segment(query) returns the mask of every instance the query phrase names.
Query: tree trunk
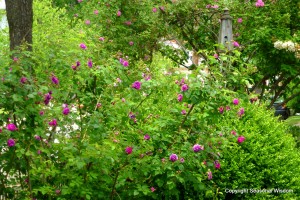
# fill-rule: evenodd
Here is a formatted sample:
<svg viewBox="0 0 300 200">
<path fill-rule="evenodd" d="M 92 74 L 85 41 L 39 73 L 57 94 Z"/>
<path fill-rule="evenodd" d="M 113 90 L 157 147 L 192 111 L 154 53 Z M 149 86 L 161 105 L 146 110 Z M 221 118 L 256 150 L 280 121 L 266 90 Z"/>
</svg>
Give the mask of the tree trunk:
<svg viewBox="0 0 300 200">
<path fill-rule="evenodd" d="M 10 45 L 10 50 L 16 50 L 18 46 L 22 45 L 24 43 L 28 44 L 27 50 L 32 50 L 32 35 L 33 13 L 33 7 L 32 9 L 33 0 L 5 0 L 7 17 L 9 27 Z"/>
</svg>

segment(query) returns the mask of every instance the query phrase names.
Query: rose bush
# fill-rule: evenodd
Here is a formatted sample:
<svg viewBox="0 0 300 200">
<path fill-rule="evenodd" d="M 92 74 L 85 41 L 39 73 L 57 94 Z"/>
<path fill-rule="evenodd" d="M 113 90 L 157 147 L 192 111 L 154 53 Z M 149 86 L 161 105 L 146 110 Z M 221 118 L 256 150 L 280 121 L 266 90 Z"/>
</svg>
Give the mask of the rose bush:
<svg viewBox="0 0 300 200">
<path fill-rule="evenodd" d="M 249 97 L 244 91 L 243 85 L 251 80 L 247 75 L 254 69 L 253 65 L 245 63 L 238 50 L 229 55 L 225 52 L 214 57 L 215 52 L 211 49 L 200 52 L 208 58 L 199 68 L 204 69 L 210 67 L 207 73 L 195 69 L 187 80 L 183 75 L 170 72 L 174 65 L 170 60 L 157 53 L 153 54 L 152 62 L 142 59 L 149 49 L 144 48 L 143 41 L 150 38 L 157 39 L 158 35 L 147 35 L 148 27 L 136 30 L 135 23 L 140 28 L 156 19 L 159 10 L 153 5 L 131 12 L 123 8 L 130 5 L 100 4 L 108 9 L 96 12 L 91 7 L 95 5 L 92 1 L 77 1 L 83 12 L 89 12 L 94 16 L 88 19 L 80 15 L 76 16 L 77 23 L 68 21 L 64 9 L 53 8 L 50 0 L 35 2 L 34 39 L 33 52 L 24 51 L 12 60 L 7 48 L 2 50 L 4 57 L 1 57 L 0 113 L 1 131 L 0 135 L 1 155 L 0 193 L 9 198 L 26 199 L 142 199 L 161 199 L 230 198 L 224 191 L 227 187 L 234 188 L 251 185 L 256 188 L 283 187 L 285 183 L 295 191 L 286 197 L 295 197 L 299 195 L 297 188 L 299 177 L 298 169 L 294 166 L 299 162 L 298 149 L 294 148 L 292 136 L 284 134 L 285 126 L 277 121 L 261 106 L 249 103 Z M 112 33 L 98 27 L 96 17 L 106 13 L 112 20 L 104 24 L 113 30 L 112 21 L 121 20 L 121 25 L 116 28 L 116 44 Z M 237 173 L 237 168 L 246 168 L 250 178 L 241 173 Z M 137 22 L 135 18 L 142 14 L 145 21 Z M 142 36 L 137 40 L 132 40 L 132 36 Z M 286 170 L 280 175 L 279 167 Z M 151 45 L 152 40 L 147 40 L 146 45 Z M 3 47 L 8 47 L 7 42 L 3 41 Z M 278 194 L 279 199 L 287 194 Z M 122 54 L 118 53 L 117 48 L 122 49 Z M 267 198 L 269 194 L 262 194 L 263 198 Z M 161 12 L 166 8 L 158 8 Z M 236 161 L 231 163 L 233 157 Z M 271 161 L 266 158 L 272 157 Z"/>
</svg>

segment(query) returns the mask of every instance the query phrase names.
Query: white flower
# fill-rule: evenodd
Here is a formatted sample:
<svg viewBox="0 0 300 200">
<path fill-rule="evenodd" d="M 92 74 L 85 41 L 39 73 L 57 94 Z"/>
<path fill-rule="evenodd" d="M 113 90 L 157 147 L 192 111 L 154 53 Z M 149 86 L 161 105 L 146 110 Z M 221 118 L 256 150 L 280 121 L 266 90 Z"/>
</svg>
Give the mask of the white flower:
<svg viewBox="0 0 300 200">
<path fill-rule="evenodd" d="M 274 44 L 274 46 L 275 48 L 281 50 L 279 49 L 283 49 L 282 44 L 284 43 L 281 41 L 276 41 Z"/>
<path fill-rule="evenodd" d="M 284 49 L 288 49 L 287 48 L 289 44 L 288 42 L 284 42 L 282 45 L 283 50 Z"/>
<path fill-rule="evenodd" d="M 288 41 L 287 44 L 288 45 L 287 50 L 293 52 L 295 52 L 295 45 L 292 41 Z"/>
</svg>

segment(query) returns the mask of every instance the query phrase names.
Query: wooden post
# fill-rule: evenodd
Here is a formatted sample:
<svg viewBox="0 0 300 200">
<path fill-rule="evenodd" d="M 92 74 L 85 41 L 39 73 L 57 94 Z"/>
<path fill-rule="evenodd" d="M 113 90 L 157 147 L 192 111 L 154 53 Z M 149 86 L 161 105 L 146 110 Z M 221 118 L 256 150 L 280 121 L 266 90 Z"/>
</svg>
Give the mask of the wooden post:
<svg viewBox="0 0 300 200">
<path fill-rule="evenodd" d="M 218 43 L 224 46 L 229 51 L 233 49 L 233 43 L 232 45 L 233 40 L 232 27 L 232 18 L 229 13 L 229 9 L 227 8 L 225 8 L 221 18 L 221 25 L 219 35 Z"/>
</svg>

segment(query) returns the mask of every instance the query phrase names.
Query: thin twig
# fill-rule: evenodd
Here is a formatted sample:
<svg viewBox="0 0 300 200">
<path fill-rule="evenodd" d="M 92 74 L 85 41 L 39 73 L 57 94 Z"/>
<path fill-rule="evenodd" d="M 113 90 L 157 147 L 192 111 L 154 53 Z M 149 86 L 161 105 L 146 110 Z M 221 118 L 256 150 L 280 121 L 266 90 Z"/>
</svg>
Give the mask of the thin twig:
<svg viewBox="0 0 300 200">
<path fill-rule="evenodd" d="M 181 123 L 179 127 L 179 132 L 181 129 L 181 128 L 187 119 L 187 118 L 193 109 L 195 105 L 196 104 L 192 104 L 192 105 L 185 117 Z"/>
</svg>

